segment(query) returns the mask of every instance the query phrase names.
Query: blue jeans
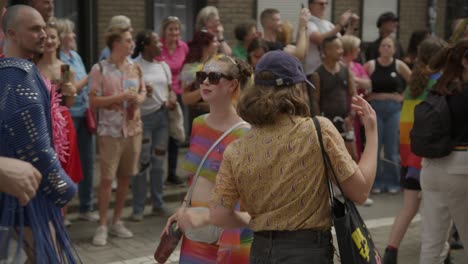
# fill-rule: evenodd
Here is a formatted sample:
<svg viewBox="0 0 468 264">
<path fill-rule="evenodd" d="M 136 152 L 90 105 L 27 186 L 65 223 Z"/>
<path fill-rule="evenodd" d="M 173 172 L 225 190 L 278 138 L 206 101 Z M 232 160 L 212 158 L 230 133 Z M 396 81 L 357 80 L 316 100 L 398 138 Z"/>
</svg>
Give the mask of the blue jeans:
<svg viewBox="0 0 468 264">
<path fill-rule="evenodd" d="M 402 104 L 395 101 L 387 100 L 372 100 L 371 104 L 377 115 L 378 135 L 378 158 L 377 173 L 373 188 L 385 190 L 392 188 L 399 188 L 400 169 L 399 146 L 399 127 Z M 381 152 L 383 146 L 384 155 L 381 159 Z"/>
<path fill-rule="evenodd" d="M 143 131 L 142 144 L 140 158 L 140 171 L 132 180 L 133 204 L 133 214 L 142 214 L 144 211 L 147 189 L 147 179 L 149 174 L 150 181 L 149 185 L 152 199 L 153 208 L 160 208 L 164 206 L 163 195 L 163 181 L 164 177 L 163 166 L 167 149 L 168 137 L 168 114 L 167 110 L 164 106 L 153 113 L 141 117 L 143 124 Z"/>
<path fill-rule="evenodd" d="M 78 184 L 78 194 L 80 203 L 79 208 L 80 213 L 84 213 L 89 212 L 93 210 L 93 202 L 92 198 L 93 194 L 94 162 L 95 158 L 95 137 L 91 134 L 88 131 L 85 117 L 73 117 L 74 124 L 77 135 L 77 137 L 79 152 L 83 174 L 83 178 Z"/>
<path fill-rule="evenodd" d="M 299 264 L 306 263 L 329 264 L 333 263 L 333 248 L 331 231 L 297 230 L 299 231 L 262 231 L 254 233 L 254 239 L 251 247 L 250 256 L 250 264 Z"/>
</svg>

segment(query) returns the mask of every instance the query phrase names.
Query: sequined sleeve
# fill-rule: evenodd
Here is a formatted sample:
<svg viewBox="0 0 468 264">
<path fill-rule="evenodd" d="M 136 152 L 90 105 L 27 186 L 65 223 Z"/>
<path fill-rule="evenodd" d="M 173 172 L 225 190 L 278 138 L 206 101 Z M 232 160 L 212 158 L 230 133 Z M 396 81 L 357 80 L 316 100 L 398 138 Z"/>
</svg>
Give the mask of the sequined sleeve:
<svg viewBox="0 0 468 264">
<path fill-rule="evenodd" d="M 13 158 L 17 158 L 29 162 L 37 168 L 42 173 L 42 179 L 39 187 L 39 191 L 44 193 L 46 197 L 59 207 L 63 206 L 72 199 L 76 191 L 76 186 L 65 172 L 61 166 L 51 142 L 50 111 L 49 97 L 45 90 L 37 72 L 33 71 L 26 76 L 17 70 L 11 71 L 10 78 L 5 78 L 0 87 L 7 87 L 3 94 L 7 99 L 1 107 L 5 110 L 0 121 L 2 131 L 0 132 L 4 153 L 0 153 Z"/>
</svg>

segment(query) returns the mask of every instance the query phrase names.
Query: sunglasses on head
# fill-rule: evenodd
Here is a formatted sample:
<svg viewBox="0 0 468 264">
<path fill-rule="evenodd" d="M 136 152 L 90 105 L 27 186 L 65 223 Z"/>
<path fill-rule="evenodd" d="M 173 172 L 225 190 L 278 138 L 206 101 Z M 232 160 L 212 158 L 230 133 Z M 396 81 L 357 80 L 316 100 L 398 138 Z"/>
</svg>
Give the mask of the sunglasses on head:
<svg viewBox="0 0 468 264">
<path fill-rule="evenodd" d="M 196 78 L 198 83 L 201 84 L 208 78 L 210 84 L 214 84 L 214 85 L 218 84 L 221 78 L 224 78 L 228 80 L 233 80 L 234 78 L 230 76 L 224 74 L 220 72 L 211 72 L 207 73 L 202 71 L 198 71 L 197 73 L 196 71 Z"/>
</svg>

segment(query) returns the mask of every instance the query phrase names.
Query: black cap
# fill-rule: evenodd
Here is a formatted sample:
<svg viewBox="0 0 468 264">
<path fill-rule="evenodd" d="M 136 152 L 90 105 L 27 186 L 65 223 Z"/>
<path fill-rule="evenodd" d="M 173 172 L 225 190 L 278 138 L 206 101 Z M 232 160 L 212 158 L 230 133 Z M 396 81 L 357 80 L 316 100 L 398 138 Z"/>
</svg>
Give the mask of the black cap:
<svg viewBox="0 0 468 264">
<path fill-rule="evenodd" d="M 378 19 L 377 22 L 377 27 L 380 28 L 383 23 L 390 21 L 399 21 L 399 18 L 392 12 L 386 12 L 382 14 L 381 14 Z"/>
</svg>

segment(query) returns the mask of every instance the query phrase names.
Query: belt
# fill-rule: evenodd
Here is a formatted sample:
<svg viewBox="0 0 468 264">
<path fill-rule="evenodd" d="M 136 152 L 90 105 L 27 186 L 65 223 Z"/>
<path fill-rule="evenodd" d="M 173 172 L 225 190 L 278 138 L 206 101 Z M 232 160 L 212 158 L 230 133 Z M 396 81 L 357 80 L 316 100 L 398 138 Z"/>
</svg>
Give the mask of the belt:
<svg viewBox="0 0 468 264">
<path fill-rule="evenodd" d="M 254 236 L 258 236 L 263 237 L 269 239 L 295 238 L 305 237 L 309 238 L 313 241 L 320 241 L 325 239 L 328 240 L 331 238 L 331 231 L 329 230 L 322 230 L 306 229 L 302 229 L 304 230 L 288 231 L 260 231 L 254 232 Z"/>
</svg>

